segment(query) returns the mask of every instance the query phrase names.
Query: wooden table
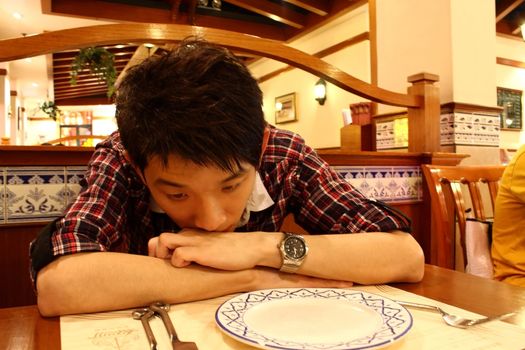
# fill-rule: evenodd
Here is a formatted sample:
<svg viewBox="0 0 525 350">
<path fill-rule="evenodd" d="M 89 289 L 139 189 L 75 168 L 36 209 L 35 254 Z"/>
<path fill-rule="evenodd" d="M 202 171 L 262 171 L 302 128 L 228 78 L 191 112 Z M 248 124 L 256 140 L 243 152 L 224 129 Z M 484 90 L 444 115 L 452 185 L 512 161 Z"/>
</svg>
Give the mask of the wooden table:
<svg viewBox="0 0 525 350">
<path fill-rule="evenodd" d="M 525 327 L 525 288 L 515 286 L 429 265 L 425 269 L 425 276 L 422 282 L 414 284 L 403 283 L 397 284 L 392 284 L 392 286 L 474 312 L 489 316 L 514 311 L 521 309 L 517 315 L 505 321 Z M 60 349 L 60 321 L 58 317 L 48 318 L 41 317 L 36 306 L 31 306 L 0 309 L 0 349 Z"/>
</svg>

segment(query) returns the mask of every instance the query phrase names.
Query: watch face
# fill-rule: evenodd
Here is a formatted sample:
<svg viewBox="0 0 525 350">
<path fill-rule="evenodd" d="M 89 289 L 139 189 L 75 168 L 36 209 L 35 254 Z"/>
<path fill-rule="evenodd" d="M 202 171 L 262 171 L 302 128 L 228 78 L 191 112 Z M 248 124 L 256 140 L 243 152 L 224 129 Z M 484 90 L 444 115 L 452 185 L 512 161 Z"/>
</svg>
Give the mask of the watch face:
<svg viewBox="0 0 525 350">
<path fill-rule="evenodd" d="M 298 259 L 303 258 L 306 252 L 305 243 L 299 238 L 295 237 L 291 237 L 287 238 L 284 245 L 284 249 L 287 256 L 293 259 Z"/>
</svg>

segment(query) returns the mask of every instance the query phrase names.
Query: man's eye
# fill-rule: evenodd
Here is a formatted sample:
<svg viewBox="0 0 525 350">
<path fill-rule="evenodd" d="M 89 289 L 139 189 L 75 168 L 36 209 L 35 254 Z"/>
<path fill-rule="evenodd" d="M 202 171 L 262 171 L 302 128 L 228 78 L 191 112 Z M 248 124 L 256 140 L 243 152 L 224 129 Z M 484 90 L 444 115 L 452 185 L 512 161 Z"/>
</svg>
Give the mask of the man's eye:
<svg viewBox="0 0 525 350">
<path fill-rule="evenodd" d="M 168 194 L 167 197 L 172 200 L 182 200 L 187 198 L 187 194 L 183 193 L 178 193 L 174 194 Z"/>
<path fill-rule="evenodd" d="M 237 189 L 240 185 L 240 183 L 233 185 L 224 187 L 221 189 L 225 192 L 231 192 Z"/>
</svg>

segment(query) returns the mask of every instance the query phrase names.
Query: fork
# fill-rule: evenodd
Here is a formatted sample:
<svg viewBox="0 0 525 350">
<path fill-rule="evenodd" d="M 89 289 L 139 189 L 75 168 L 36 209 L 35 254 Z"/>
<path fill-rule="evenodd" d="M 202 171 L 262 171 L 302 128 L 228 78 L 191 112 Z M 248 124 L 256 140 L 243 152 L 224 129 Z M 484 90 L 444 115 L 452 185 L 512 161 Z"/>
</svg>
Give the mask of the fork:
<svg viewBox="0 0 525 350">
<path fill-rule="evenodd" d="M 178 337 L 176 333 L 175 329 L 167 311 L 169 310 L 169 304 L 165 304 L 157 302 L 150 305 L 149 309 L 160 316 L 165 326 L 169 336 L 173 349 L 180 350 L 198 350 L 197 346 L 195 342 L 189 342 L 181 341 Z"/>
<path fill-rule="evenodd" d="M 465 318 L 445 312 L 444 310 L 437 306 L 433 305 L 422 304 L 404 301 L 395 300 L 395 302 L 399 304 L 404 306 L 418 308 L 424 310 L 434 311 L 440 313 L 442 317 L 446 324 L 453 327 L 462 328 L 467 328 L 472 326 L 481 324 L 492 321 L 498 320 L 502 320 L 506 318 L 510 317 L 516 314 L 516 312 L 513 312 L 492 317 L 487 317 L 475 319 L 469 319 Z"/>
</svg>

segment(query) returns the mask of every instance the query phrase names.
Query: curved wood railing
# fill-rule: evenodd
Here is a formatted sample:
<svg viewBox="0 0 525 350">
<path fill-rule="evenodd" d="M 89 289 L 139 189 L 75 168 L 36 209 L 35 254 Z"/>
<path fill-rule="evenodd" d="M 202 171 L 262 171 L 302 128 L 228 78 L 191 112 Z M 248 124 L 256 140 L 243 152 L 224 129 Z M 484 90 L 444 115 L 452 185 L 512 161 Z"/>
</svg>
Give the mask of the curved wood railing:
<svg viewBox="0 0 525 350">
<path fill-rule="evenodd" d="M 318 58 L 276 41 L 223 30 L 192 26 L 169 24 L 110 24 L 61 30 L 30 36 L 0 41 L 0 61 L 7 61 L 64 50 L 96 45 L 115 44 L 126 42 L 150 42 L 160 44 L 180 41 L 189 36 L 198 36 L 227 48 L 274 59 L 316 75 L 345 90 L 367 99 L 380 103 L 408 108 L 409 126 L 409 151 L 418 152 L 426 152 L 439 151 L 439 89 L 432 84 L 439 79 L 435 75 L 423 73 L 409 77 L 408 81 L 413 84 L 406 95 L 383 89 L 364 82 Z"/>
<path fill-rule="evenodd" d="M 87 140 L 85 141 L 92 140 L 102 140 L 106 139 L 109 135 L 76 135 L 72 136 L 67 136 L 60 138 L 48 141 L 42 144 L 45 145 L 55 145 L 60 144 L 63 142 L 74 141 Z M 93 145 L 88 146 L 92 148 Z"/>
</svg>

